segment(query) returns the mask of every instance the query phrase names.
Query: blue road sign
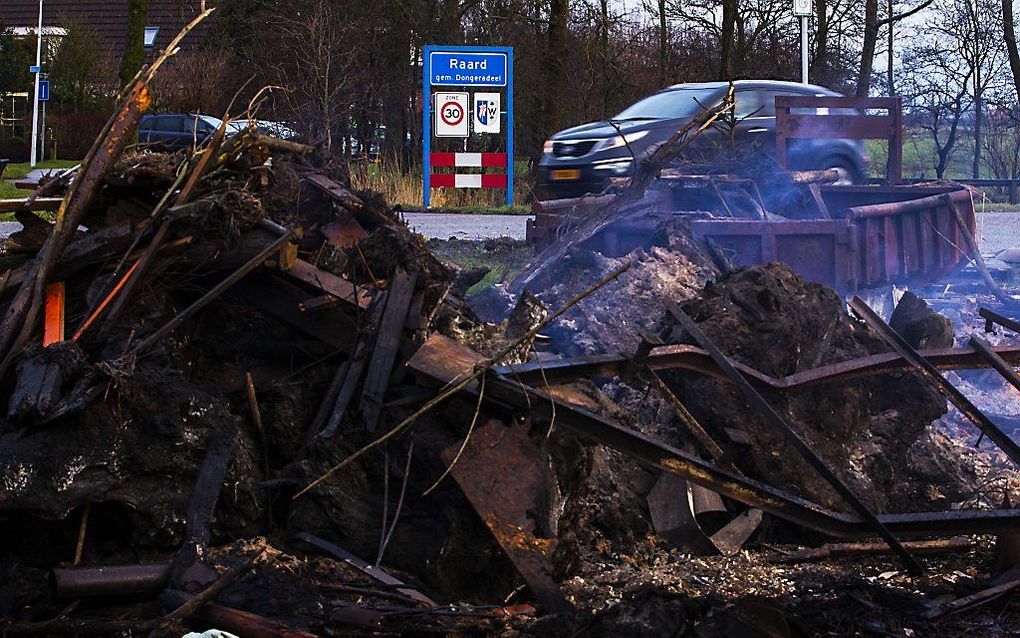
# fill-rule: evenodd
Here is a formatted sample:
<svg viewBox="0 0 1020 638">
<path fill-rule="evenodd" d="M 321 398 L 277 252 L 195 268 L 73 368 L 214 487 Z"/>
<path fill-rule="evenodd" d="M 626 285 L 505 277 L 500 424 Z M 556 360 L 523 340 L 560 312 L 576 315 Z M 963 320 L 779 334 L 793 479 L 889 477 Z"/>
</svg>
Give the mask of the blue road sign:
<svg viewBox="0 0 1020 638">
<path fill-rule="evenodd" d="M 50 80 L 41 80 L 39 86 L 39 101 L 48 101 L 50 96 Z"/>
<path fill-rule="evenodd" d="M 513 47 L 474 47 L 426 45 L 423 54 L 423 133 L 422 137 L 423 155 L 423 204 L 426 209 L 430 206 L 431 189 L 430 184 L 433 104 L 432 87 L 488 87 L 505 92 L 505 110 L 497 115 L 506 117 L 505 137 L 507 186 L 506 191 L 506 205 L 513 206 L 514 162 L 514 110 Z"/>
<path fill-rule="evenodd" d="M 488 47 L 478 47 L 471 50 L 450 50 L 458 47 L 450 47 L 445 50 L 436 50 L 428 52 L 431 84 L 435 86 L 465 86 L 503 87 L 507 85 L 508 53 L 487 51 Z"/>
<path fill-rule="evenodd" d="M 41 67 L 36 65 L 32 65 L 31 67 L 30 65 L 29 72 L 32 73 L 38 73 L 41 71 Z"/>
</svg>

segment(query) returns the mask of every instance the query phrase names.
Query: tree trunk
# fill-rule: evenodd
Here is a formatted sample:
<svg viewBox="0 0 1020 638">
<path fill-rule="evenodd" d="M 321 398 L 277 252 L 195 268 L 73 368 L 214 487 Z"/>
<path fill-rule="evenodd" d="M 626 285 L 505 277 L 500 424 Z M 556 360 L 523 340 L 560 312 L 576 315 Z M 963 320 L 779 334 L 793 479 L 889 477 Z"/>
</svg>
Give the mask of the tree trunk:
<svg viewBox="0 0 1020 638">
<path fill-rule="evenodd" d="M 564 67 L 567 55 L 566 47 L 569 12 L 569 0 L 550 0 L 549 11 L 548 42 L 545 60 L 546 85 L 544 89 L 543 122 L 543 132 L 546 138 L 559 128 L 561 111 L 559 98 L 564 84 Z"/>
<path fill-rule="evenodd" d="M 660 84 L 665 85 L 667 81 L 668 74 L 667 70 L 668 36 L 666 12 L 666 0 L 659 0 L 658 4 L 659 30 L 659 56 Z"/>
<path fill-rule="evenodd" d="M 828 19 L 826 11 L 826 0 L 815 0 L 815 26 L 816 48 L 814 57 L 811 63 L 811 74 L 816 80 L 816 82 L 825 78 L 824 70 L 827 63 L 828 49 L 828 38 L 829 28 Z"/>
<path fill-rule="evenodd" d="M 887 56 L 887 73 L 888 95 L 891 97 L 896 96 L 894 77 L 894 46 L 895 24 L 891 19 L 888 25 Z M 894 0 L 887 0 L 887 11 L 890 18 L 894 15 Z"/>
<path fill-rule="evenodd" d="M 720 80 L 728 81 L 733 78 L 733 66 L 735 28 L 737 17 L 738 7 L 737 0 L 722 0 L 722 21 L 720 37 L 721 44 Z"/>
<path fill-rule="evenodd" d="M 1003 27 L 1006 47 L 1015 90 L 1018 99 L 1020 99 L 1020 52 L 1018 49 L 1014 26 L 1013 8 L 1012 4 L 1014 0 L 1002 0 L 1002 13 Z"/>
<path fill-rule="evenodd" d="M 868 97 L 878 35 L 878 0 L 865 0 L 865 15 L 864 36 L 862 48 L 860 72 L 858 78 L 855 95 L 859 97 Z"/>
<path fill-rule="evenodd" d="M 122 85 L 127 84 L 136 74 L 144 62 L 145 52 L 144 40 L 149 0 L 128 0 L 127 31 L 125 35 L 125 47 L 118 74 Z"/>
<path fill-rule="evenodd" d="M 602 117 L 609 117 L 610 99 L 612 88 L 609 57 L 609 13 L 608 4 L 609 0 L 600 0 L 600 38 L 599 42 L 601 63 L 602 67 L 601 79 L 602 83 Z"/>
<path fill-rule="evenodd" d="M 980 178 L 981 160 L 981 149 L 983 121 L 983 96 L 980 91 L 975 96 L 974 104 L 975 110 L 974 137 L 974 155 L 972 169 L 972 176 L 975 180 Z"/>
</svg>

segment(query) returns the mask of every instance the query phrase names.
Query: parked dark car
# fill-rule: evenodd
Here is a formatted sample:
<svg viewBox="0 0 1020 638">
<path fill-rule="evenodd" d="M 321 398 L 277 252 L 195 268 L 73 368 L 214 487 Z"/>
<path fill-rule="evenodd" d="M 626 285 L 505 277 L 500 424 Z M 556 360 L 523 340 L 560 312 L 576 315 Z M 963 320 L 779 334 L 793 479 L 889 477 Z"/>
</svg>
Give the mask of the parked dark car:
<svg viewBox="0 0 1020 638">
<path fill-rule="evenodd" d="M 191 148 L 193 144 L 200 144 L 213 135 L 223 122 L 218 118 L 206 115 L 184 114 L 143 115 L 139 125 L 139 144 L 149 149 L 171 151 L 186 148 Z M 294 131 L 282 123 L 258 120 L 254 123 L 263 133 L 284 139 L 288 139 L 295 136 Z M 249 124 L 247 120 L 240 120 L 228 124 L 227 136 L 243 131 Z"/>
<path fill-rule="evenodd" d="M 139 143 L 149 149 L 171 151 L 192 147 L 196 142 L 200 144 L 216 131 L 221 121 L 210 116 L 181 114 L 161 114 L 143 116 L 139 125 Z"/>
<path fill-rule="evenodd" d="M 720 104 L 727 92 L 730 84 L 723 82 L 675 85 L 640 100 L 608 121 L 594 122 L 560 131 L 546 141 L 539 169 L 538 195 L 540 199 L 573 197 L 605 190 L 612 178 L 631 175 L 636 164 L 704 109 Z M 819 86 L 779 81 L 748 81 L 735 81 L 734 140 L 739 147 L 754 147 L 770 155 L 768 161 L 775 162 L 775 97 L 783 95 L 818 96 L 840 96 L 834 92 Z M 791 140 L 789 157 L 794 168 L 803 170 L 836 168 L 842 173 L 841 183 L 860 183 L 866 179 L 867 159 L 864 144 L 858 140 L 821 139 L 817 140 Z M 722 133 L 714 128 L 704 134 L 706 138 L 719 140 Z M 819 108 L 820 115 L 829 111 Z"/>
</svg>

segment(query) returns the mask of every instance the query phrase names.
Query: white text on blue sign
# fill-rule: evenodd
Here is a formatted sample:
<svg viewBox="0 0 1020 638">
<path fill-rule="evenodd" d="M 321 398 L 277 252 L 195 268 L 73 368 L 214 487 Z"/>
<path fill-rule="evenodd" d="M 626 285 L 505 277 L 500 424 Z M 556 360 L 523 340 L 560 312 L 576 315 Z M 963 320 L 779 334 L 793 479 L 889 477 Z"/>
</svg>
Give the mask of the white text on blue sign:
<svg viewBox="0 0 1020 638">
<path fill-rule="evenodd" d="M 430 54 L 431 85 L 445 86 L 507 86 L 507 57 L 505 53 L 441 52 L 434 52 Z"/>
</svg>

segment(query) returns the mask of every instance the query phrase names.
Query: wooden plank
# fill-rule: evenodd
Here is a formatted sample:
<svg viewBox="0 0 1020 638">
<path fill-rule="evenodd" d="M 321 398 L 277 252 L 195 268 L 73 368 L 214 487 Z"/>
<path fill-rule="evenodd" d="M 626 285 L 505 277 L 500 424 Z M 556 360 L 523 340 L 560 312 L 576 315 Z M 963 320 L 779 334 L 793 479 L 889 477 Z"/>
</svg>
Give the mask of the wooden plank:
<svg viewBox="0 0 1020 638">
<path fill-rule="evenodd" d="M 124 222 L 114 226 L 87 233 L 83 237 L 72 242 L 64 251 L 54 270 L 53 277 L 61 279 L 65 279 L 89 265 L 108 258 L 126 247 L 131 242 L 132 230 L 130 223 Z M 18 286 L 23 282 L 26 275 L 31 269 L 31 263 L 9 271 L 3 276 L 0 288 L 7 289 Z"/>
<path fill-rule="evenodd" d="M 346 302 L 361 308 L 367 308 L 372 298 L 368 291 L 358 288 L 351 282 L 343 278 L 321 269 L 302 259 L 297 259 L 294 265 L 291 269 L 284 271 L 288 276 L 315 287 L 326 293 Z"/>
<path fill-rule="evenodd" d="M 27 198 L 9 199 L 0 199 L 0 212 L 15 212 L 23 210 L 38 211 L 54 211 L 58 210 L 63 198 L 51 197 L 40 197 L 31 201 Z"/>
<path fill-rule="evenodd" d="M 364 202 L 353 193 L 346 188 L 322 174 L 317 173 L 305 176 L 306 181 L 340 203 L 345 207 L 351 210 L 359 210 L 364 207 Z"/>
<path fill-rule="evenodd" d="M 45 290 L 44 322 L 43 345 L 48 346 L 64 340 L 65 313 L 65 282 L 56 282 L 48 285 Z"/>
<path fill-rule="evenodd" d="M 365 427 L 368 432 L 374 432 L 377 428 L 386 391 L 399 348 L 404 326 L 417 280 L 417 273 L 408 273 L 398 269 L 391 282 L 385 309 L 379 327 L 375 346 L 373 349 L 364 384 L 361 407 Z"/>
<path fill-rule="evenodd" d="M 236 284 L 233 289 L 245 302 L 266 313 L 291 325 L 302 332 L 341 351 L 348 351 L 356 344 L 357 328 L 353 320 L 340 310 L 336 308 L 316 313 L 305 313 L 300 311 L 300 304 L 309 297 L 306 293 L 286 280 L 262 273 L 253 273 Z"/>
</svg>

